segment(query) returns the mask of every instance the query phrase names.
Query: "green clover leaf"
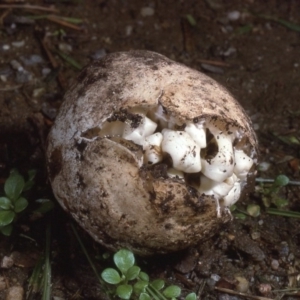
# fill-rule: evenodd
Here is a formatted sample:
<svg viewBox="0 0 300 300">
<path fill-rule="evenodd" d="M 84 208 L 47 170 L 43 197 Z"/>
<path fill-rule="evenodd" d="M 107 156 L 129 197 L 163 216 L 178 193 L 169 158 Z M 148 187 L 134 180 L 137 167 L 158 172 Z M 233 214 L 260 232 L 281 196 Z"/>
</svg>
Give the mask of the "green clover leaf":
<svg viewBox="0 0 300 300">
<path fill-rule="evenodd" d="M 180 296 L 181 292 L 181 288 L 177 286 L 173 285 L 172 285 L 168 287 L 163 291 L 163 295 L 167 297 L 168 298 L 175 298 Z"/>
<path fill-rule="evenodd" d="M 10 200 L 11 199 L 9 199 L 6 197 L 0 197 L 0 209 L 6 210 L 10 210 L 12 208 L 12 204 Z"/>
<path fill-rule="evenodd" d="M 4 211 L 0 211 L 0 227 L 5 226 L 11 223 L 13 220 L 15 216 L 15 212 L 14 212 L 10 210 L 6 210 Z"/>
<path fill-rule="evenodd" d="M 132 292 L 133 289 L 131 285 L 123 284 L 124 285 L 120 285 L 117 287 L 116 294 L 122 299 L 130 299 Z"/>
<path fill-rule="evenodd" d="M 114 256 L 114 260 L 115 264 L 122 273 L 124 274 L 134 265 L 135 259 L 133 254 L 131 251 L 124 249 L 120 249 Z"/>
<path fill-rule="evenodd" d="M 10 175 L 5 182 L 4 189 L 5 193 L 7 197 L 14 201 L 18 199 L 22 192 L 24 187 L 25 183 L 23 176 L 17 171 L 16 170 L 12 170 L 10 174 Z"/>
<path fill-rule="evenodd" d="M 151 300 L 151 297 L 146 293 L 141 293 L 139 297 L 139 300 Z"/>
<path fill-rule="evenodd" d="M 141 269 L 139 269 L 141 268 L 137 266 L 133 266 L 129 268 L 126 274 L 126 279 L 129 280 L 133 280 L 137 278 L 139 274 Z"/>
<path fill-rule="evenodd" d="M 192 293 L 188 294 L 185 298 L 185 300 L 196 300 L 197 298 L 196 294 L 195 293 Z"/>
<path fill-rule="evenodd" d="M 18 213 L 22 211 L 28 206 L 28 201 L 23 197 L 21 197 L 17 199 L 14 204 L 14 210 L 17 214 Z"/>
<path fill-rule="evenodd" d="M 119 284 L 121 282 L 121 278 L 120 275 L 115 269 L 111 268 L 106 268 L 101 274 L 102 279 L 106 282 L 112 284 Z"/>
</svg>

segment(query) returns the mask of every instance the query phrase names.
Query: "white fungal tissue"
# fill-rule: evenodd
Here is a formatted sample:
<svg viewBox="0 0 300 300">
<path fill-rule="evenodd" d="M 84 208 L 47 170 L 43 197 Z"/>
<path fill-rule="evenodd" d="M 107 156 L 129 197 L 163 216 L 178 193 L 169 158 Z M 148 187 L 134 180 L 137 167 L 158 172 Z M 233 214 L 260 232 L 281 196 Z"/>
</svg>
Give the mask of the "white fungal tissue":
<svg viewBox="0 0 300 300">
<path fill-rule="evenodd" d="M 188 185 L 198 190 L 199 194 L 210 195 L 216 200 L 217 204 L 218 216 L 220 210 L 220 206 L 227 207 L 231 206 L 239 199 L 241 192 L 241 188 L 245 183 L 249 172 L 254 162 L 252 158 L 243 151 L 234 145 L 240 138 L 242 134 L 238 129 L 230 127 L 230 130 L 223 131 L 211 122 L 201 120 L 197 122 L 189 121 L 184 124 L 177 124 L 176 119 L 169 116 L 161 105 L 147 111 L 145 108 L 136 108 L 129 111 L 131 118 L 119 120 L 105 121 L 102 127 L 100 136 L 107 137 L 119 136 L 136 144 L 142 146 L 144 153 L 143 163 L 150 166 L 155 164 L 164 163 L 168 165 L 168 169 L 167 174 L 170 179 L 183 181 Z M 132 119 L 132 115 L 138 115 L 139 121 L 134 123 Z M 189 180 L 189 176 L 193 176 L 193 180 Z"/>
</svg>

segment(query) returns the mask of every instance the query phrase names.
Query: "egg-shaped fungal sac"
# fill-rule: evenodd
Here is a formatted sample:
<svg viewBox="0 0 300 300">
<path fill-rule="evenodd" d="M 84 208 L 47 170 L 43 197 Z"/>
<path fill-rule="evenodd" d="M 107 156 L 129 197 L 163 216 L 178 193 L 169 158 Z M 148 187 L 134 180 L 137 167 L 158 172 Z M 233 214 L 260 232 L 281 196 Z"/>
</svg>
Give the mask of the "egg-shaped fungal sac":
<svg viewBox="0 0 300 300">
<path fill-rule="evenodd" d="M 110 54 L 86 67 L 79 75 L 68 91 L 48 138 L 46 155 L 50 181 L 56 198 L 62 206 L 95 240 L 113 250 L 123 247 L 144 255 L 181 250 L 211 236 L 220 230 L 222 224 L 231 219 L 228 207 L 238 201 L 249 181 L 253 177 L 257 160 L 257 141 L 249 119 L 240 105 L 226 89 L 209 77 L 156 53 L 147 51 L 130 51 Z"/>
</svg>

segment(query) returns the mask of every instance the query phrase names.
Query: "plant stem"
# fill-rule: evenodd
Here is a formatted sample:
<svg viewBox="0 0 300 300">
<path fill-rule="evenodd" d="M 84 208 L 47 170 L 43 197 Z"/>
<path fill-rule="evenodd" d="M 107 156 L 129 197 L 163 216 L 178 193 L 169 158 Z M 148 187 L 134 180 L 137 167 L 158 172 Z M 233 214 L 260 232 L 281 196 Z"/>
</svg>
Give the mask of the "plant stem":
<svg viewBox="0 0 300 300">
<path fill-rule="evenodd" d="M 274 183 L 275 180 L 273 179 L 257 178 L 254 180 L 259 183 Z M 300 186 L 300 181 L 290 181 L 289 180 L 288 185 L 293 185 Z"/>
<path fill-rule="evenodd" d="M 76 238 L 80 245 L 82 250 L 86 257 L 97 278 L 101 285 L 101 286 L 105 287 L 105 283 L 104 282 L 100 276 L 95 266 L 95 265 L 89 255 L 85 247 L 80 238 L 76 229 L 73 223 L 71 223 L 71 227 L 74 233 Z"/>
<path fill-rule="evenodd" d="M 50 253 L 51 231 L 51 224 L 49 223 L 47 224 L 46 233 L 46 242 L 45 257 L 44 274 L 43 279 L 44 277 L 42 300 L 50 300 L 51 298 L 51 272 Z"/>
<path fill-rule="evenodd" d="M 275 208 L 269 208 L 268 210 L 267 208 L 267 213 L 275 215 L 283 216 L 288 217 L 299 218 L 300 220 L 300 213 L 298 212 L 291 211 L 287 211 L 279 210 Z"/>
<path fill-rule="evenodd" d="M 146 289 L 149 294 L 156 300 L 169 300 L 166 297 L 150 284 Z"/>
</svg>

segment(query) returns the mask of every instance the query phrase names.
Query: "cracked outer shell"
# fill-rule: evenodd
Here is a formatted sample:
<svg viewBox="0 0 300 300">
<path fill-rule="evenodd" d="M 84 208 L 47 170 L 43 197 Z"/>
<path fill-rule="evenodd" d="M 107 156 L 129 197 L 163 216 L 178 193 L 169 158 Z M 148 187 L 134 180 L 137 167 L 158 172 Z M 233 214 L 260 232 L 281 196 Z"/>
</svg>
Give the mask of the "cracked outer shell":
<svg viewBox="0 0 300 300">
<path fill-rule="evenodd" d="M 138 106 L 152 107 L 159 103 L 173 116 L 182 123 L 197 118 L 207 118 L 212 121 L 224 124 L 224 128 L 230 124 L 241 128 L 246 134 L 254 153 L 256 153 L 256 138 L 249 119 L 241 107 L 233 98 L 228 91 L 206 75 L 175 62 L 159 54 L 146 51 L 130 51 L 111 54 L 87 67 L 82 71 L 65 96 L 65 100 L 48 137 L 47 156 L 49 176 L 55 196 L 60 203 L 95 240 L 114 250 L 124 246 L 137 253 L 146 255 L 180 250 L 211 236 L 220 230 L 221 224 L 229 220 L 229 216 L 224 212 L 221 218 L 217 218 L 216 205 L 209 196 L 201 196 L 181 182 L 166 178 L 166 170 L 158 169 L 150 173 L 142 164 L 142 148 L 131 142 L 116 138 L 110 139 L 97 137 L 103 122 L 116 110 Z"/>
</svg>

